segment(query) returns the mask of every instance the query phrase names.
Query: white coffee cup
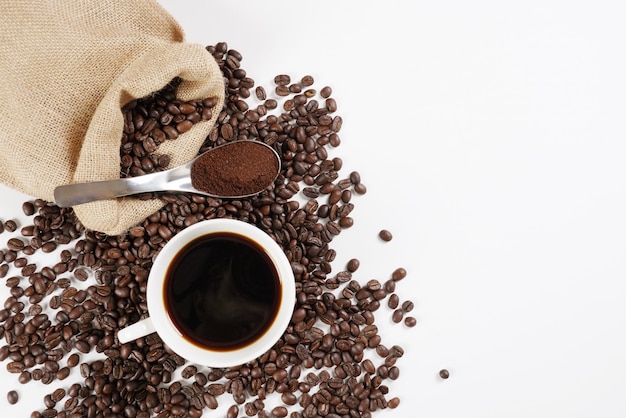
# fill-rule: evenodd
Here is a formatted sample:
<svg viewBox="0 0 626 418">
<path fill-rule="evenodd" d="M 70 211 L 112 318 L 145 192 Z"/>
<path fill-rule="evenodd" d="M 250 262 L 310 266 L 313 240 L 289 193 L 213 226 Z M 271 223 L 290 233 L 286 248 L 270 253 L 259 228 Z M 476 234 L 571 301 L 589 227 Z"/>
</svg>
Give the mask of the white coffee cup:
<svg viewBox="0 0 626 418">
<path fill-rule="evenodd" d="M 271 348 L 282 335 L 287 327 L 292 316 L 295 302 L 295 282 L 290 263 L 282 250 L 270 236 L 255 226 L 241 221 L 226 219 L 214 219 L 199 222 L 177 233 L 161 250 L 156 258 L 149 275 L 146 294 L 149 317 L 118 331 L 118 338 L 121 343 L 129 342 L 149 334 L 156 332 L 168 347 L 184 358 L 198 364 L 213 367 L 228 367 L 242 364 L 257 358 Z M 279 304 L 271 322 L 261 335 L 245 345 L 229 349 L 212 349 L 196 343 L 185 337 L 173 321 L 165 302 L 165 284 L 168 271 L 172 262 L 180 251 L 193 241 L 204 236 L 223 233 L 237 235 L 251 241 L 264 252 L 273 265 L 278 277 Z"/>
</svg>

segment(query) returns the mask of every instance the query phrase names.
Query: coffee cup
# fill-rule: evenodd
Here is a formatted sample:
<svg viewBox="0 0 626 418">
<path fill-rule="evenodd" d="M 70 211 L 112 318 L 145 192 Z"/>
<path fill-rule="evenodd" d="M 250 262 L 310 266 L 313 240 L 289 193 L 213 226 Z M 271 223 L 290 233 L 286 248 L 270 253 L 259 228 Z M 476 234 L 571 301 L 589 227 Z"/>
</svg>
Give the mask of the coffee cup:
<svg viewBox="0 0 626 418">
<path fill-rule="evenodd" d="M 187 360 L 210 367 L 227 367 L 243 364 L 256 358 L 271 348 L 284 332 L 291 318 L 295 302 L 295 282 L 290 263 L 282 250 L 272 238 L 256 226 L 241 221 L 229 219 L 213 219 L 200 222 L 184 229 L 167 242 L 156 257 L 148 278 L 146 294 L 148 317 L 118 331 L 118 341 L 125 343 L 156 332 L 167 346 Z"/>
</svg>

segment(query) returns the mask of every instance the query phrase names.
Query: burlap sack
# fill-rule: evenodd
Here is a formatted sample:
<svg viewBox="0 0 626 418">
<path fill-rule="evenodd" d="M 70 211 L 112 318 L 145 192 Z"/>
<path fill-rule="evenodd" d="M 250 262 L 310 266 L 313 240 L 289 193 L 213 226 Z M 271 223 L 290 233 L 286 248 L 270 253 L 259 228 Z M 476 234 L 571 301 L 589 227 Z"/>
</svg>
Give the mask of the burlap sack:
<svg viewBox="0 0 626 418">
<path fill-rule="evenodd" d="M 221 110 L 224 94 L 223 77 L 214 59 L 203 46 L 185 42 L 182 28 L 156 1 L 74 0 L 0 0 L 0 182 L 34 197 L 53 201 L 53 189 L 60 184 L 116 179 L 120 173 L 120 143 L 123 126 L 121 107 L 133 99 L 145 96 L 160 89 L 176 76 L 184 80 L 177 93 L 181 100 L 218 97 Z M 73 209 L 87 228 L 111 234 L 118 234 L 144 219 L 163 205 L 161 201 L 140 201 L 131 197 L 79 205 Z M 170 154 L 172 167 L 188 161 L 194 156 L 213 125 L 219 112 L 214 112 L 213 120 L 199 123 L 175 141 L 168 141 L 160 146 L 159 152 Z"/>
</svg>

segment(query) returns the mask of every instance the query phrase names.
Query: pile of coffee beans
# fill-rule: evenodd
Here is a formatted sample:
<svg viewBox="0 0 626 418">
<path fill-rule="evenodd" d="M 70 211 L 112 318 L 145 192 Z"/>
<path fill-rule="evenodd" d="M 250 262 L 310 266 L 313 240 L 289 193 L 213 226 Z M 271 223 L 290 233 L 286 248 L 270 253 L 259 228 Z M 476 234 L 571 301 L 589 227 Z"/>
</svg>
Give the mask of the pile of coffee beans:
<svg viewBox="0 0 626 418">
<path fill-rule="evenodd" d="M 178 139 L 179 135 L 190 130 L 195 123 L 211 119 L 217 101 L 214 97 L 203 100 L 180 101 L 176 100 L 176 90 L 182 80 L 175 78 L 164 89 L 146 98 L 132 101 L 124 107 L 124 127 L 121 140 L 120 155 L 120 172 L 122 177 L 142 175 L 170 168 L 170 155 L 158 153 L 158 147 L 165 141 Z"/>
<path fill-rule="evenodd" d="M 367 191 L 357 171 L 342 176 L 342 159 L 329 157 L 329 150 L 339 146 L 342 120 L 330 87 L 324 86 L 318 92 L 310 75 L 295 80 L 284 74 L 277 76 L 272 90 L 256 85 L 241 66 L 242 55 L 222 42 L 206 48 L 219 62 L 225 79 L 226 102 L 222 110 L 215 109 L 215 99 L 180 103 L 175 96 L 177 79 L 156 94 L 135 101 L 124 108 L 125 124 L 120 153 L 122 175 L 135 176 L 168 168 L 169 157 L 158 152 L 160 142 L 174 140 L 194 124 L 219 111 L 218 121 L 199 152 L 235 140 L 260 140 L 272 146 L 282 158 L 282 171 L 272 186 L 254 197 L 226 200 L 181 193 L 145 194 L 145 198 L 159 197 L 166 206 L 123 234 L 111 236 L 85 229 L 72 211 L 41 200 L 25 202 L 22 210 L 33 222 L 21 227 L 5 222 L 4 227 L 15 232 L 0 255 L 0 275 L 11 292 L 0 312 L 0 337 L 6 339 L 0 350 L 0 359 L 21 384 L 37 381 L 54 387 L 31 417 L 199 417 L 207 410 L 223 409 L 228 417 L 370 417 L 376 410 L 399 407 L 400 399 L 389 392 L 388 381 L 399 378 L 398 360 L 405 354 L 401 346 L 384 344 L 374 317 L 384 300 L 405 316 L 414 304 L 400 301 L 395 286 L 408 275 L 402 267 L 390 273 L 388 280 L 356 280 L 359 262 L 356 258 L 334 273 L 332 265 L 337 253 L 330 245 L 334 237 L 353 225 L 353 196 Z M 193 364 L 171 351 L 155 333 L 123 345 L 117 341 L 116 331 L 146 316 L 146 284 L 151 266 L 161 247 L 179 231 L 197 222 L 214 218 L 233 218 L 256 225 L 279 243 L 290 261 L 296 279 L 297 301 L 289 327 L 272 349 L 250 363 L 228 368 L 208 368 Z M 39 252 L 59 256 L 55 262 L 45 266 L 32 263 L 28 257 Z M 83 382 L 63 386 L 72 369 L 79 369 Z M 86 361 L 84 355 L 98 353 L 97 359 Z M 19 401 L 15 393 L 9 393 L 10 401 Z"/>
</svg>

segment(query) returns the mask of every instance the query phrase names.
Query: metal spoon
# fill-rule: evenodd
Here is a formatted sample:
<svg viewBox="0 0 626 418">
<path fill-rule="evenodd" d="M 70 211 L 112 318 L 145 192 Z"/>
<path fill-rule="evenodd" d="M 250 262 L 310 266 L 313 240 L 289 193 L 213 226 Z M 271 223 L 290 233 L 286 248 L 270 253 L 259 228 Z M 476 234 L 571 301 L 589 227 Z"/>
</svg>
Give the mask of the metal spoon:
<svg viewBox="0 0 626 418">
<path fill-rule="evenodd" d="M 61 207 L 69 207 L 98 200 L 109 199 L 146 192 L 167 191 L 176 191 L 189 192 L 219 198 L 237 198 L 251 196 L 257 194 L 269 186 L 276 178 L 280 170 L 280 158 L 274 149 L 262 142 L 256 141 L 235 141 L 211 149 L 202 154 L 185 164 L 168 170 L 139 176 L 113 180 L 71 184 L 55 187 L 54 194 L 55 203 Z M 208 191 L 196 189 L 192 184 L 191 173 L 194 163 L 202 158 L 217 158 L 222 156 L 218 153 L 228 154 L 231 159 L 238 157 L 233 152 L 242 154 L 254 151 L 253 147 L 264 147 L 271 150 L 276 163 L 276 171 L 267 184 L 259 185 L 255 190 L 246 190 L 245 194 L 234 196 L 224 196 Z"/>
</svg>

